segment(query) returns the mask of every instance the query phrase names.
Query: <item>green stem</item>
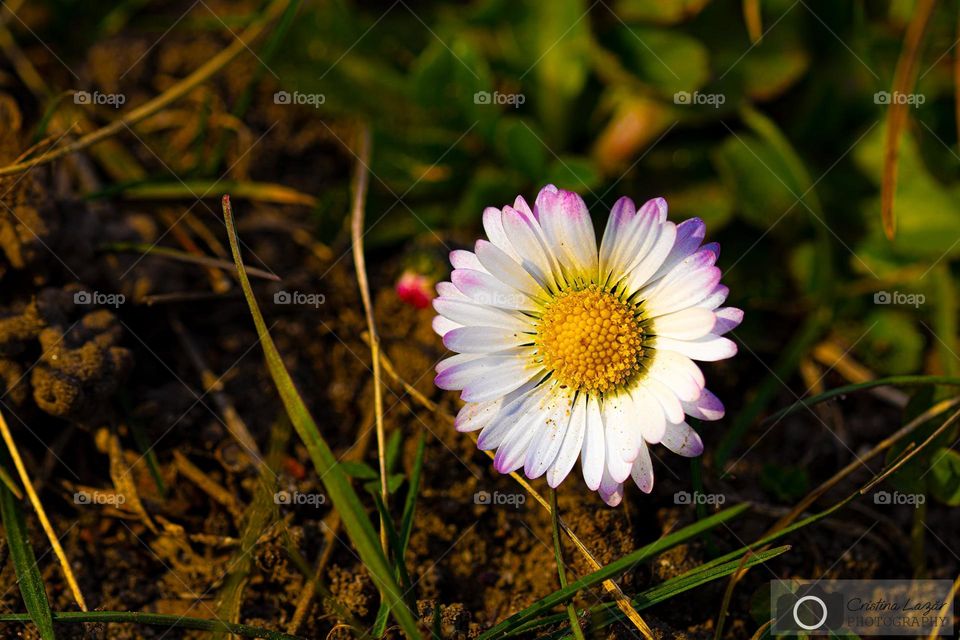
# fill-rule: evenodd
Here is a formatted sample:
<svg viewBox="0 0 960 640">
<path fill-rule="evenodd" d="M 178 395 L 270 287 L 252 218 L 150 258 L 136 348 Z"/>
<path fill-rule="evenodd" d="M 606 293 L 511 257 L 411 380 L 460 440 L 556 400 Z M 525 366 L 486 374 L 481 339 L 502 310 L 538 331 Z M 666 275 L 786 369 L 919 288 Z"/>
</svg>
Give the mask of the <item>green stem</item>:
<svg viewBox="0 0 960 640">
<path fill-rule="evenodd" d="M 560 530 L 556 489 L 550 488 L 551 500 L 552 529 L 555 557 L 557 565 L 559 581 L 562 589 L 567 587 L 567 581 L 560 540 Z M 567 604 L 567 610 L 570 622 L 574 635 L 577 640 L 585 640 L 582 629 L 581 629 L 573 602 L 572 601 Z"/>
</svg>

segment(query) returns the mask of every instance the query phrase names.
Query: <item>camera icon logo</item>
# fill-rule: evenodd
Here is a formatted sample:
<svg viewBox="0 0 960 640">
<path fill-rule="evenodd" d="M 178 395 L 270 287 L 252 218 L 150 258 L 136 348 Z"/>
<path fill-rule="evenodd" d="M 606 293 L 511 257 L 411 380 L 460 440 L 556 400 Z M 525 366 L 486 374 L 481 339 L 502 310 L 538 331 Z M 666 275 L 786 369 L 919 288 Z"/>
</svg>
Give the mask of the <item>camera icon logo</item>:
<svg viewBox="0 0 960 640">
<path fill-rule="evenodd" d="M 80 491 L 75 493 L 74 494 L 73 499 L 75 504 L 80 505 L 92 504 L 92 497 L 90 493 L 85 491 Z"/>
<path fill-rule="evenodd" d="M 825 632 L 842 628 L 844 620 L 844 599 L 841 593 L 829 593 L 816 584 L 802 586 L 794 593 L 788 593 L 781 596 L 776 600 L 774 622 L 772 630 L 775 635 L 781 635 L 786 632 Z"/>
<path fill-rule="evenodd" d="M 292 503 L 292 496 L 290 492 L 286 491 L 279 491 L 274 494 L 274 500 L 275 504 L 280 505 L 288 505 Z"/>
<path fill-rule="evenodd" d="M 891 304 L 892 298 L 890 293 L 886 291 L 881 291 L 874 294 L 874 304 L 886 305 Z"/>
<path fill-rule="evenodd" d="M 292 101 L 292 97 L 290 93 L 282 90 L 275 92 L 274 97 L 274 104 L 291 104 Z"/>
<path fill-rule="evenodd" d="M 683 491 L 679 491 L 674 494 L 674 500 L 675 504 L 680 505 L 688 505 L 692 503 L 692 496 L 689 492 Z"/>
<path fill-rule="evenodd" d="M 675 104 L 682 105 L 688 105 L 692 103 L 692 96 L 690 92 L 684 91 L 679 91 L 674 94 L 673 98 Z"/>
<path fill-rule="evenodd" d="M 479 104 L 483 105 L 487 104 L 491 104 L 492 100 L 492 96 L 490 92 L 484 91 L 479 91 L 474 94 L 474 100 L 475 104 Z"/>
<path fill-rule="evenodd" d="M 891 102 L 891 94 L 886 91 L 879 91 L 874 93 L 874 100 L 875 104 L 882 105 L 889 105 Z"/>
<path fill-rule="evenodd" d="M 492 497 L 490 492 L 482 490 L 474 494 L 474 503 L 481 505 L 488 505 L 492 503 Z"/>
<path fill-rule="evenodd" d="M 92 97 L 90 93 L 86 91 L 75 91 L 74 94 L 74 103 L 80 105 L 91 104 L 92 100 Z"/>
<path fill-rule="evenodd" d="M 291 304 L 292 300 L 292 297 L 290 293 L 286 291 L 279 291 L 274 294 L 274 304 Z"/>
<path fill-rule="evenodd" d="M 874 500 L 875 504 L 882 505 L 888 505 L 892 503 L 892 496 L 890 492 L 886 491 L 879 491 L 874 495 Z"/>
<path fill-rule="evenodd" d="M 92 304 L 93 300 L 91 292 L 87 291 L 79 291 L 74 293 L 74 304 L 83 305 L 87 305 Z"/>
</svg>

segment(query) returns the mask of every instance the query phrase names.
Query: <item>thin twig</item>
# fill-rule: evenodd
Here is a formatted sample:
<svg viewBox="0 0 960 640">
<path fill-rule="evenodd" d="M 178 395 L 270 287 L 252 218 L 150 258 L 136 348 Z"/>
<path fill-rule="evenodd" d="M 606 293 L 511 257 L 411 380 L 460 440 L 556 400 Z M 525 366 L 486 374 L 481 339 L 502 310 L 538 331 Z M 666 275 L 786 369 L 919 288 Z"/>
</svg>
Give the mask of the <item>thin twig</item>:
<svg viewBox="0 0 960 640">
<path fill-rule="evenodd" d="M 927 640 L 934 640 L 940 636 L 943 626 L 939 621 L 940 620 L 946 620 L 947 614 L 951 607 L 953 600 L 955 599 L 960 588 L 960 576 L 958 576 L 954 582 L 945 600 L 943 605 L 939 611 L 938 617 L 938 622 L 934 626 Z"/>
<path fill-rule="evenodd" d="M 249 44 L 261 35 L 272 21 L 281 15 L 288 7 L 290 0 L 276 0 L 267 7 L 261 18 L 251 25 L 230 44 L 185 78 L 173 85 L 166 91 L 105 126 L 81 137 L 75 141 L 45 153 L 33 159 L 14 163 L 0 169 L 0 176 L 13 175 L 50 162 L 93 145 L 127 129 L 162 110 L 177 101 L 218 72 L 241 53 L 248 48 Z"/>
<path fill-rule="evenodd" d="M 8 449 L 26 493 L 37 514 L 39 520 L 58 559 L 67 582 L 79 607 L 84 611 L 88 611 L 86 603 L 67 557 L 41 503 L 28 474 L 2 412 L 0 412 L 0 431 Z"/>
<path fill-rule="evenodd" d="M 360 127 L 356 154 L 357 160 L 352 181 L 353 202 L 352 209 L 352 250 L 358 284 L 364 308 L 368 330 L 373 372 L 374 400 L 381 494 L 384 505 L 388 505 L 388 491 L 383 416 L 379 337 L 376 332 L 372 300 L 370 295 L 363 248 L 363 233 L 366 198 L 369 182 L 369 166 L 371 150 L 371 133 L 369 127 L 365 124 Z M 381 522 L 380 536 L 384 554 L 388 553 L 388 534 L 386 524 Z"/>
</svg>

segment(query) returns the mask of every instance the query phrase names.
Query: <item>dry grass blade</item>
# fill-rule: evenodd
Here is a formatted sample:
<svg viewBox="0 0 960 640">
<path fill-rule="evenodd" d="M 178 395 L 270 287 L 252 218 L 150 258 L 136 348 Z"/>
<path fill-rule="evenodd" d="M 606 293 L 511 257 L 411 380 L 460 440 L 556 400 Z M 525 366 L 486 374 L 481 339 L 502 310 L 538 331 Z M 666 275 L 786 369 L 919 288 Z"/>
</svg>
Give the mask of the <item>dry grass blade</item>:
<svg viewBox="0 0 960 640">
<path fill-rule="evenodd" d="M 78 605 L 82 611 L 87 611 L 86 603 L 69 561 L 49 520 L 26 469 L 2 412 L 0 412 L 0 431 L 8 449 L 25 491 L 37 514 L 38 518 L 64 573 L 64 577 Z"/>
<path fill-rule="evenodd" d="M 906 122 L 909 104 L 894 97 L 908 93 L 915 82 L 920 45 L 927 25 L 935 5 L 935 0 L 919 0 L 907 29 L 903 49 L 897 64 L 889 104 L 884 151 L 883 175 L 881 191 L 881 212 L 884 231 L 888 239 L 893 240 L 896 230 L 896 221 L 894 207 L 896 191 L 900 141 L 903 128 Z"/>
<path fill-rule="evenodd" d="M 0 169 L 0 176 L 13 175 L 44 164 L 89 147 L 127 129 L 162 110 L 185 96 L 196 87 L 206 81 L 248 48 L 250 43 L 263 34 L 269 25 L 285 11 L 290 4 L 290 0 L 276 0 L 265 9 L 263 16 L 249 27 L 230 44 L 185 78 L 171 86 L 169 89 L 107 125 L 83 136 L 75 141 L 50 151 L 30 160 L 14 163 Z"/>
<path fill-rule="evenodd" d="M 647 640 L 653 640 L 653 633 L 614 580 L 608 579 L 602 582 L 603 587 L 614 599 L 618 608 Z M 401 386 L 414 400 L 452 425 L 454 424 L 454 417 L 441 409 L 438 405 L 425 396 L 400 376 L 387 357 L 381 354 L 384 371 Z M 560 527 L 591 566 L 594 571 L 603 568 L 587 547 L 562 519 L 558 519 Z M 525 478 L 515 471 L 509 475 L 517 482 L 552 516 L 553 512 L 549 502 L 533 488 Z M 489 451 L 483 452 L 493 460 L 494 454 Z M 475 441 L 477 434 L 471 434 Z"/>
<path fill-rule="evenodd" d="M 743 0 L 743 11 L 744 17 L 751 43 L 756 44 L 762 39 L 762 22 L 760 0 Z"/>
<path fill-rule="evenodd" d="M 960 576 L 958 576 L 954 582 L 945 600 L 943 605 L 939 611 L 938 619 L 945 621 L 947 612 L 950 608 L 953 601 L 955 599 L 960 588 Z M 941 636 L 942 626 L 939 622 L 934 626 L 927 640 L 934 640 L 940 636 Z"/>
<path fill-rule="evenodd" d="M 363 248 L 363 231 L 366 196 L 369 183 L 369 167 L 371 148 L 371 133 L 368 126 L 362 125 L 359 132 L 356 156 L 357 160 L 352 181 L 353 200 L 351 218 L 352 250 L 358 284 L 364 308 L 369 337 L 373 372 L 374 400 L 381 494 L 384 506 L 388 505 L 388 492 L 383 415 L 382 390 L 379 353 L 380 349 L 379 340 L 376 330 L 372 301 L 370 295 Z M 382 521 L 380 531 L 380 538 L 385 554 L 388 550 L 387 528 Z"/>
</svg>

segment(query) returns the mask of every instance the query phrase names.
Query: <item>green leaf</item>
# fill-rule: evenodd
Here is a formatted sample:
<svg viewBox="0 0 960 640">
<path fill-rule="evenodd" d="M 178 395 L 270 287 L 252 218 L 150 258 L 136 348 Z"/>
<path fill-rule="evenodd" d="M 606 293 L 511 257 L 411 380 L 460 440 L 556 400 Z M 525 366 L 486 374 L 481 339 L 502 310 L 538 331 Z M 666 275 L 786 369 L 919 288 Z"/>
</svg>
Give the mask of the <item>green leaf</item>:
<svg viewBox="0 0 960 640">
<path fill-rule="evenodd" d="M 601 175 L 591 159 L 580 156 L 561 156 L 552 163 L 547 172 L 544 182 L 555 184 L 558 188 L 581 192 L 593 190 L 599 187 L 601 180 Z"/>
<path fill-rule="evenodd" d="M 543 143 L 543 134 L 537 132 L 537 125 L 518 117 L 507 116 L 500 119 L 497 125 L 495 135 L 495 141 L 498 152 L 506 165 L 523 173 L 529 180 L 536 181 L 541 179 L 548 161 L 547 156 L 548 152 Z"/>
<path fill-rule="evenodd" d="M 929 482 L 930 493 L 937 500 L 953 507 L 960 506 L 960 454 L 948 448 L 941 448 L 933 456 L 933 464 L 930 469 Z"/>
<path fill-rule="evenodd" d="M 477 640 L 486 640 L 506 634 L 537 615 L 567 601 L 580 591 L 614 577 L 666 550 L 693 538 L 739 515 L 749 508 L 748 502 L 724 510 L 662 537 L 656 541 L 647 545 L 552 593 L 496 625 L 479 636 Z"/>
<path fill-rule="evenodd" d="M 342 461 L 337 464 L 344 473 L 353 478 L 364 480 L 376 479 L 379 478 L 379 473 L 369 465 L 363 462 L 351 461 Z"/>
<path fill-rule="evenodd" d="M 591 34 L 589 11 L 586 0 L 555 0 L 551 2 L 528 3 L 530 10 L 521 33 L 521 46 L 526 48 L 530 76 L 536 79 L 537 84 L 535 105 L 545 127 L 553 141 L 563 141 L 566 137 L 574 100 L 580 96 L 586 82 L 589 64 Z"/>
<path fill-rule="evenodd" d="M 653 86 L 665 95 L 672 97 L 675 92 L 684 91 L 691 92 L 703 86 L 709 78 L 709 56 L 706 47 L 697 39 L 677 31 L 651 28 L 633 28 L 623 27 L 616 36 L 620 46 L 625 52 L 628 65 L 636 72 L 640 79 Z"/>
<path fill-rule="evenodd" d="M 55 638 L 52 616 L 50 606 L 34 552 L 30 543 L 23 513 L 14 496 L 4 484 L 0 483 L 0 510 L 6 535 L 24 604 L 29 614 L 29 618 L 37 626 L 43 640 L 51 640 Z"/>
<path fill-rule="evenodd" d="M 401 590 L 394 576 L 394 571 L 384 555 L 376 532 L 363 506 L 329 446 L 322 436 L 286 369 L 267 328 L 248 279 L 239 250 L 239 241 L 228 197 L 223 198 L 224 216 L 231 248 L 241 286 L 249 306 L 270 373 L 288 415 L 298 434 L 304 443 L 319 476 L 364 564 L 370 573 L 383 599 L 389 603 L 393 616 L 409 638 L 420 638 L 415 617 L 403 602 Z"/>
</svg>

